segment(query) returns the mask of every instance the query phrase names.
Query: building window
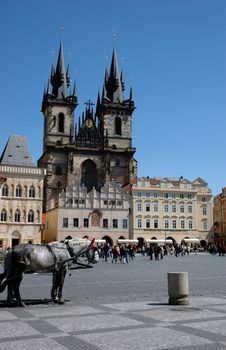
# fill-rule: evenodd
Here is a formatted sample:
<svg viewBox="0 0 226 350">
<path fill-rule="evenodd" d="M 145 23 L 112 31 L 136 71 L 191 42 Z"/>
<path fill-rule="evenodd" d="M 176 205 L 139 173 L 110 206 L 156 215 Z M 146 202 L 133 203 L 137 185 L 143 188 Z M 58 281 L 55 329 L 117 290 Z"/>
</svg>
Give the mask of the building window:
<svg viewBox="0 0 226 350">
<path fill-rule="evenodd" d="M 122 206 L 122 201 L 117 201 L 117 206 Z"/>
<path fill-rule="evenodd" d="M 64 127 L 65 117 L 63 113 L 59 113 L 58 126 L 58 132 L 60 132 L 64 133 Z"/>
<path fill-rule="evenodd" d="M 184 205 L 180 205 L 180 212 L 183 213 L 184 213 Z"/>
<path fill-rule="evenodd" d="M 28 214 L 28 222 L 30 223 L 34 222 L 34 214 L 33 210 L 30 210 Z"/>
<path fill-rule="evenodd" d="M 154 228 L 158 228 L 158 219 L 154 219 Z"/>
<path fill-rule="evenodd" d="M 158 212 L 158 203 L 154 203 L 154 212 Z"/>
<path fill-rule="evenodd" d="M 188 225 L 190 230 L 191 229 L 193 228 L 193 224 L 192 220 L 189 220 Z"/>
<path fill-rule="evenodd" d="M 0 248 L 4 247 L 3 246 L 3 240 L 0 240 Z"/>
<path fill-rule="evenodd" d="M 123 219 L 122 222 L 122 227 L 123 229 L 127 229 L 128 227 L 128 220 L 127 219 Z"/>
<path fill-rule="evenodd" d="M 35 198 L 35 190 L 34 186 L 31 186 L 29 190 L 29 197 L 31 198 Z"/>
<path fill-rule="evenodd" d="M 168 204 L 165 204 L 164 207 L 164 212 L 168 212 L 169 211 L 169 207 Z"/>
<path fill-rule="evenodd" d="M 83 222 L 84 226 L 85 227 L 89 227 L 89 219 L 88 218 L 84 218 Z"/>
<path fill-rule="evenodd" d="M 22 188 L 19 184 L 16 188 L 16 197 L 21 197 L 22 195 Z"/>
<path fill-rule="evenodd" d="M 169 228 L 169 221 L 167 218 L 164 222 L 164 226 L 166 230 L 167 229 Z"/>
<path fill-rule="evenodd" d="M 118 219 L 113 219 L 113 228 L 118 228 Z"/>
<path fill-rule="evenodd" d="M 176 229 L 177 225 L 176 224 L 176 220 L 172 220 L 172 228 L 175 229 Z"/>
<path fill-rule="evenodd" d="M 14 221 L 16 222 L 20 222 L 20 211 L 17 209 L 15 212 Z"/>
<path fill-rule="evenodd" d="M 176 199 L 176 193 L 172 193 L 172 199 Z"/>
<path fill-rule="evenodd" d="M 55 171 L 55 175 L 62 175 L 62 169 L 61 165 L 56 165 Z"/>
<path fill-rule="evenodd" d="M 146 221 L 146 228 L 150 228 L 150 218 L 147 218 Z"/>
<path fill-rule="evenodd" d="M 207 215 L 207 208 L 205 206 L 203 209 L 203 215 Z"/>
<path fill-rule="evenodd" d="M 150 212 L 150 203 L 146 203 L 146 212 Z"/>
<path fill-rule="evenodd" d="M 108 228 L 108 219 L 103 219 L 103 228 Z"/>
<path fill-rule="evenodd" d="M 176 204 L 172 204 L 172 212 L 176 212 Z"/>
<path fill-rule="evenodd" d="M 192 213 L 192 205 L 188 205 L 188 212 L 191 213 Z"/>
<path fill-rule="evenodd" d="M 158 198 L 158 193 L 156 192 L 154 192 L 154 198 Z"/>
<path fill-rule="evenodd" d="M 142 228 L 142 219 L 140 218 L 138 218 L 137 223 L 138 228 Z"/>
<path fill-rule="evenodd" d="M 168 193 L 164 193 L 164 198 L 167 199 L 169 198 L 169 194 Z"/>
<path fill-rule="evenodd" d="M 138 203 L 137 206 L 137 211 L 141 212 L 142 210 L 142 203 Z"/>
<path fill-rule="evenodd" d="M 202 197 L 202 202 L 206 202 L 206 197 Z"/>
<path fill-rule="evenodd" d="M 203 230 L 207 231 L 208 228 L 207 221 L 204 221 L 203 224 Z"/>
<path fill-rule="evenodd" d="M 188 194 L 188 199 L 192 199 L 192 194 Z"/>
<path fill-rule="evenodd" d="M 68 218 L 63 218 L 63 228 L 67 228 L 68 226 Z"/>
<path fill-rule="evenodd" d="M 5 184 L 2 188 L 2 196 L 3 196 L 7 197 L 8 195 L 8 186 Z"/>
<path fill-rule="evenodd" d="M 122 134 L 122 122 L 120 117 L 116 117 L 115 120 L 115 134 L 120 135 Z"/>
<path fill-rule="evenodd" d="M 183 220 L 181 220 L 181 229 L 185 229 L 185 221 Z"/>
<path fill-rule="evenodd" d="M 116 203 L 115 200 L 111 200 L 110 203 L 111 206 L 115 206 Z"/>
<path fill-rule="evenodd" d="M 150 192 L 146 192 L 146 198 L 150 198 Z"/>
<path fill-rule="evenodd" d="M 106 200 L 104 200 L 104 205 L 107 206 L 108 205 L 108 201 Z"/>
<path fill-rule="evenodd" d="M 7 213 L 5 209 L 4 208 L 1 212 L 1 220 L 2 222 L 6 222 L 7 220 Z"/>
<path fill-rule="evenodd" d="M 73 227 L 74 227 L 78 228 L 79 226 L 79 218 L 73 218 Z"/>
<path fill-rule="evenodd" d="M 184 199 L 184 194 L 182 193 L 180 193 L 180 199 Z"/>
<path fill-rule="evenodd" d="M 138 192 L 137 195 L 137 197 L 141 198 L 142 197 L 142 193 L 140 192 Z"/>
</svg>

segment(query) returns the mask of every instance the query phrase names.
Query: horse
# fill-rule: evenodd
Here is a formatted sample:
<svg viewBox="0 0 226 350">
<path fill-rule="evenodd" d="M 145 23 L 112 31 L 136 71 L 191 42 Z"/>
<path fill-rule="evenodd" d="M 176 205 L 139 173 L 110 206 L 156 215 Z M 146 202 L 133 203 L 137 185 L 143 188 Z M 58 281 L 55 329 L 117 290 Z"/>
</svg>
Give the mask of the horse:
<svg viewBox="0 0 226 350">
<path fill-rule="evenodd" d="M 8 285 L 7 301 L 10 306 L 15 305 L 15 301 L 20 306 L 26 306 L 22 300 L 20 294 L 20 286 L 24 273 L 52 273 L 52 279 L 51 298 L 54 303 L 64 304 L 62 293 L 65 277 L 68 270 L 76 264 L 88 267 L 93 267 L 89 264 L 97 262 L 95 243 L 95 239 L 91 240 L 87 239 L 74 238 L 58 242 L 59 241 L 52 242 L 46 245 L 25 243 L 17 245 L 9 249 L 4 260 L 4 272 L 0 276 L 0 294 Z M 78 257 L 82 255 L 86 256 L 88 264 L 83 264 L 78 261 Z"/>
</svg>

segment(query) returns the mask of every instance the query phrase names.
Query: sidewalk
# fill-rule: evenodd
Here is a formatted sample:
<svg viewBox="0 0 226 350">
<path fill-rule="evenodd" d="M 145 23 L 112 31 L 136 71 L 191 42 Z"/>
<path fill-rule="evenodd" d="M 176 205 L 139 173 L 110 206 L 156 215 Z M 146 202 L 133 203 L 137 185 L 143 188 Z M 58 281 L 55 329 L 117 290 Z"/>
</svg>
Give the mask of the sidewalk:
<svg viewBox="0 0 226 350">
<path fill-rule="evenodd" d="M 9 350 L 41 350 L 45 349 L 64 350 L 125 350 L 129 349 L 140 350 L 165 349 L 178 350 L 205 350 L 226 349 L 226 298 L 213 298 L 195 297 L 189 299 L 189 306 L 174 306 L 153 302 L 149 300 L 142 302 L 126 302 L 114 304 L 97 304 L 77 305 L 71 301 L 62 306 L 54 305 L 49 301 L 35 305 L 30 304 L 25 308 L 14 308 L 0 307 L 0 349 Z"/>
</svg>

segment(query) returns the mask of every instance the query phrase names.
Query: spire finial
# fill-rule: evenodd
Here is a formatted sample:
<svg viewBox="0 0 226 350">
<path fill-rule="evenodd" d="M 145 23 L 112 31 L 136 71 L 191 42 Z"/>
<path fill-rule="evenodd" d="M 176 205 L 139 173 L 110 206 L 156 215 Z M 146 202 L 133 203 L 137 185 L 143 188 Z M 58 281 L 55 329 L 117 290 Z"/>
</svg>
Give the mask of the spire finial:
<svg viewBox="0 0 226 350">
<path fill-rule="evenodd" d="M 113 29 L 113 47 L 115 50 L 116 36 L 116 31 L 117 30 Z"/>
<path fill-rule="evenodd" d="M 61 42 L 61 46 L 63 43 L 63 34 L 64 28 L 62 24 L 60 28 L 61 34 L 60 33 L 61 37 L 60 40 Z"/>
</svg>

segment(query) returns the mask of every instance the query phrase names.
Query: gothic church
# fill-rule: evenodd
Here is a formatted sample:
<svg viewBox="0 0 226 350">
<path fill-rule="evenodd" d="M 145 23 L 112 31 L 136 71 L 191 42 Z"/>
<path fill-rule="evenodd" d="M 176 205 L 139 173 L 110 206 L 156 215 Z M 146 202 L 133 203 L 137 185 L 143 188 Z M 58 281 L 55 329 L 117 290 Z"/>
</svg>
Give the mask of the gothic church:
<svg viewBox="0 0 226 350">
<path fill-rule="evenodd" d="M 65 71 L 63 47 L 61 43 L 56 68 L 53 62 L 48 85 L 44 92 L 42 104 L 42 110 L 44 118 L 43 153 L 38 162 L 38 166 L 47 170 L 44 185 L 44 212 L 57 207 L 60 193 L 69 185 L 75 181 L 86 187 L 88 194 L 93 188 L 99 192 L 106 182 L 114 180 L 117 185 L 123 186 L 137 177 L 137 163 L 134 157 L 135 149 L 132 145 L 132 114 L 135 108 L 132 87 L 130 89 L 130 95 L 128 99 L 124 98 L 125 85 L 123 73 L 119 71 L 115 49 L 113 51 L 110 71 L 105 71 L 102 96 L 98 94 L 95 112 L 93 108 L 93 103 L 89 100 L 81 117 L 75 118 L 74 114 L 78 101 L 75 82 L 74 81 L 73 94 L 69 93 L 71 82 L 69 65 Z"/>
</svg>

